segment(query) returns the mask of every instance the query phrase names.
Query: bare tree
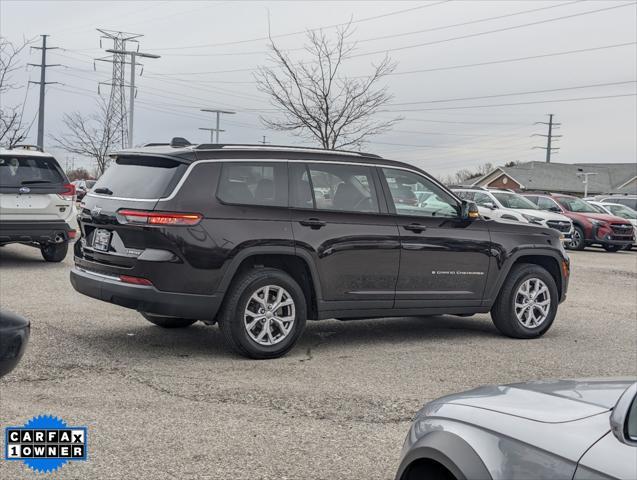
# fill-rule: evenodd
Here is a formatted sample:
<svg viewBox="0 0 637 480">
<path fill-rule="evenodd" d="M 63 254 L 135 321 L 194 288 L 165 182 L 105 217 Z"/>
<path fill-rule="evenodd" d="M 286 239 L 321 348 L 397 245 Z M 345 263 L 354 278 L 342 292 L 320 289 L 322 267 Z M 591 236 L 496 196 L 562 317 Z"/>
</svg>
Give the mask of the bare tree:
<svg viewBox="0 0 637 480">
<path fill-rule="evenodd" d="M 335 41 L 331 41 L 323 31 L 308 31 L 305 49 L 312 59 L 308 61 L 294 61 L 270 39 L 270 59 L 275 66 L 260 66 L 255 76 L 258 89 L 269 96 L 272 104 L 282 113 L 282 118 L 260 118 L 266 127 L 280 131 L 288 131 L 318 141 L 324 149 L 333 149 L 347 147 L 359 147 L 368 137 L 387 131 L 401 118 L 375 121 L 374 116 L 392 97 L 386 87 L 379 86 L 380 80 L 393 71 L 396 65 L 387 57 L 377 65 L 372 65 L 374 71 L 367 77 L 347 77 L 342 73 L 343 62 L 352 56 L 355 44 L 348 41 L 352 33 L 351 24 L 337 30 Z"/>
<path fill-rule="evenodd" d="M 0 144 L 10 148 L 23 141 L 27 137 L 33 121 L 28 124 L 24 123 L 24 112 L 26 101 L 26 94 L 21 104 L 13 105 L 6 105 L 6 99 L 9 91 L 24 88 L 13 81 L 13 73 L 20 68 L 19 61 L 19 57 L 21 53 L 29 44 L 26 40 L 22 44 L 17 45 L 10 41 L 5 37 L 0 36 L 0 96 L 4 99 L 0 103 Z"/>
<path fill-rule="evenodd" d="M 88 116 L 75 112 L 64 115 L 62 120 L 66 128 L 66 132 L 59 136 L 52 137 L 57 146 L 69 152 L 91 158 L 95 160 L 97 176 L 103 174 L 110 162 L 109 154 L 121 141 L 121 126 L 118 121 L 113 121 L 114 112 L 109 112 L 108 103 L 101 97 L 96 106 L 96 112 Z"/>
</svg>

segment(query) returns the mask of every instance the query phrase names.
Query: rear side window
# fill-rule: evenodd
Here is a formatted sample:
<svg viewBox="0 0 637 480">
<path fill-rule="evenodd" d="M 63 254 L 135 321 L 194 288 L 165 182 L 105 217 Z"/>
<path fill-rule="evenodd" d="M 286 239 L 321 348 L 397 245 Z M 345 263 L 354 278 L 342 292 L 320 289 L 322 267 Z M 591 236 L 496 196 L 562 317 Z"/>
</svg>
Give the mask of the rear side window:
<svg viewBox="0 0 637 480">
<path fill-rule="evenodd" d="M 300 191 L 303 187 L 309 184 L 315 209 L 322 210 L 375 213 L 379 212 L 378 196 L 374 185 L 373 172 L 370 167 L 363 166 L 336 164 L 309 164 L 307 168 L 309 175 L 305 174 L 301 179 Z"/>
<path fill-rule="evenodd" d="M 188 166 L 177 161 L 160 157 L 144 156 L 119 156 L 116 160 L 97 181 L 91 190 L 94 193 L 116 197 L 142 199 L 157 199 L 168 195 L 174 188 L 183 175 Z"/>
<path fill-rule="evenodd" d="M 52 158 L 2 155 L 0 158 L 0 187 L 19 187 L 23 186 L 36 187 L 40 186 L 44 187 L 52 184 L 59 185 L 65 183 L 65 179 L 57 162 Z"/>
<path fill-rule="evenodd" d="M 217 197 L 224 203 L 234 204 L 264 206 L 288 206 L 287 162 L 224 162 L 217 193 Z"/>
</svg>

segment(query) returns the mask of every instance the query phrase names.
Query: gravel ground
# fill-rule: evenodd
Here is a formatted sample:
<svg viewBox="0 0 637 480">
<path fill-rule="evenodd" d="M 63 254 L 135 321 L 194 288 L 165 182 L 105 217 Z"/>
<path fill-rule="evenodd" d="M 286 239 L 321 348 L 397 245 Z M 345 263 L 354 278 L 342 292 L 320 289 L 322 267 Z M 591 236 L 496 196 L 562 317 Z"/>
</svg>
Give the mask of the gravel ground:
<svg viewBox="0 0 637 480">
<path fill-rule="evenodd" d="M 344 322 L 334 321 L 310 322 L 296 349 L 280 360 L 248 361 L 225 351 L 219 329 L 199 324 L 182 331 L 166 331 L 147 323 L 138 313 L 76 294 L 67 279 L 71 256 L 62 264 L 45 264 L 36 249 L 12 245 L 0 249 L 0 300 L 3 307 L 27 317 L 33 322 L 29 347 L 19 367 L 0 382 L 0 426 L 21 424 L 34 415 L 48 413 L 62 417 L 68 424 L 89 426 L 89 462 L 69 462 L 53 478 L 246 479 L 392 479 L 410 418 L 424 402 L 445 394 L 484 384 L 562 377 L 637 375 L 637 254 L 630 252 L 607 253 L 596 249 L 572 253 L 572 277 L 568 300 L 561 306 L 552 329 L 541 340 L 517 341 L 499 336 L 487 315 L 464 318 L 452 317 L 406 318 Z M 37 478 L 22 462 L 0 462 L 0 478 Z"/>
</svg>

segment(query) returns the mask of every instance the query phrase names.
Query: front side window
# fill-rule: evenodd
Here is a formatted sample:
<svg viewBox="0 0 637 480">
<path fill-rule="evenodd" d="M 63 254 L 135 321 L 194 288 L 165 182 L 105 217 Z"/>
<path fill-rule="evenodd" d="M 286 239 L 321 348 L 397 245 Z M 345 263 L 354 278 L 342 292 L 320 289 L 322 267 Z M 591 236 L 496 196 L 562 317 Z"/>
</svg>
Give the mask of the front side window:
<svg viewBox="0 0 637 480">
<path fill-rule="evenodd" d="M 404 215 L 451 218 L 459 215 L 460 206 L 454 198 L 433 182 L 424 177 L 411 172 L 394 169 L 384 168 L 383 173 L 389 187 L 394 206 L 397 214 Z"/>
<path fill-rule="evenodd" d="M 474 196 L 475 203 L 479 206 L 488 207 L 494 207 L 495 203 L 492 198 L 488 195 L 484 193 L 480 192 L 476 192 Z"/>
<path fill-rule="evenodd" d="M 581 213 L 597 213 L 595 209 L 589 204 L 583 200 L 575 197 L 559 197 L 557 201 L 567 210 L 572 212 Z"/>
<path fill-rule="evenodd" d="M 328 210 L 371 213 L 379 212 L 378 196 L 373 182 L 373 170 L 369 167 L 363 166 L 336 164 L 309 164 L 305 171 L 299 170 L 302 166 L 295 166 L 291 184 L 291 190 L 294 196 L 293 205 L 300 207 L 312 206 L 319 210 Z"/>
<path fill-rule="evenodd" d="M 612 214 L 623 218 L 632 220 L 637 219 L 637 212 L 630 208 L 619 204 L 615 205 L 609 204 L 605 206 Z"/>
<path fill-rule="evenodd" d="M 505 208 L 516 209 L 530 209 L 537 210 L 538 208 L 534 203 L 527 199 L 521 196 L 514 193 L 496 192 L 492 192 L 492 194 Z"/>
<path fill-rule="evenodd" d="M 551 199 L 544 197 L 538 197 L 538 207 L 543 210 L 561 210 L 557 203 L 555 202 Z"/>
<path fill-rule="evenodd" d="M 217 195 L 223 203 L 264 206 L 287 206 L 288 187 L 287 182 L 287 162 L 281 162 L 235 162 L 227 162 L 223 164 Z"/>
</svg>

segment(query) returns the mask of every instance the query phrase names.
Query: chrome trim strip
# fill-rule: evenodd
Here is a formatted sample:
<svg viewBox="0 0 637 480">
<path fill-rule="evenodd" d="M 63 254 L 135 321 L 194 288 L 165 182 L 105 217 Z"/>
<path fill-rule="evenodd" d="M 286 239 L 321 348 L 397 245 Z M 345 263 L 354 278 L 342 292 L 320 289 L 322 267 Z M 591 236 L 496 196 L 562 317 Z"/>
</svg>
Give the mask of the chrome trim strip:
<svg viewBox="0 0 637 480">
<path fill-rule="evenodd" d="M 76 269 L 86 274 L 98 277 L 107 279 L 113 281 L 121 282 L 121 280 L 117 277 L 109 275 L 94 272 L 86 270 L 80 267 L 75 266 Z"/>
</svg>

